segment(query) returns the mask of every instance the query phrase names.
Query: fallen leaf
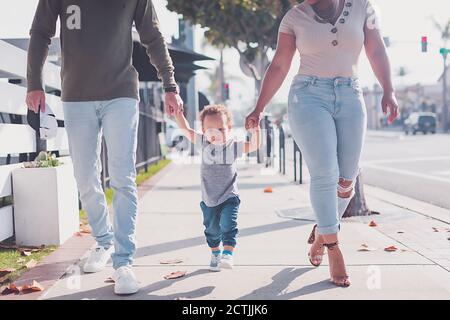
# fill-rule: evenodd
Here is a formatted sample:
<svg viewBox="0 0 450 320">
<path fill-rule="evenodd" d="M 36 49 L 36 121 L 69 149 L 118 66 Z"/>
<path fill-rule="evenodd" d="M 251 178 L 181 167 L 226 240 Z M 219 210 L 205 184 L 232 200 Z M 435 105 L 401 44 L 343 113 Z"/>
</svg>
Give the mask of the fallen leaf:
<svg viewBox="0 0 450 320">
<path fill-rule="evenodd" d="M 449 240 L 450 240 L 450 236 L 449 238 L 446 239 Z"/>
<path fill-rule="evenodd" d="M 376 222 L 372 220 L 373 221 L 370 221 L 369 225 L 370 227 L 374 227 L 378 226 Z"/>
<path fill-rule="evenodd" d="M 31 251 L 23 250 L 21 251 L 20 252 L 21 256 L 30 256 L 31 255 Z"/>
<path fill-rule="evenodd" d="M 26 263 L 25 266 L 28 269 L 34 268 L 37 264 L 37 261 L 33 259 L 32 259 Z"/>
<path fill-rule="evenodd" d="M 400 234 L 402 234 L 406 232 L 403 230 L 397 230 L 396 232 Z"/>
<path fill-rule="evenodd" d="M 186 275 L 186 271 L 176 271 L 164 276 L 165 279 L 167 280 L 171 279 L 175 279 L 183 277 Z"/>
<path fill-rule="evenodd" d="M 25 293 L 24 294 L 33 292 L 42 291 L 44 290 L 44 287 L 39 283 L 36 281 L 34 279 L 30 285 L 25 285 L 20 289 L 21 293 Z"/>
<path fill-rule="evenodd" d="M 399 250 L 394 246 L 390 246 L 385 248 L 384 249 L 384 250 L 389 252 L 393 252 Z"/>
<path fill-rule="evenodd" d="M 435 232 L 439 232 L 439 231 L 436 227 L 432 227 L 433 231 Z"/>
<path fill-rule="evenodd" d="M 115 281 L 110 277 L 109 277 L 103 282 L 108 283 L 115 283 Z"/>
<path fill-rule="evenodd" d="M 18 287 L 13 283 L 12 282 L 9 286 L 4 289 L 1 293 L 3 295 L 15 294 L 19 294 L 21 290 L 21 287 Z"/>
<path fill-rule="evenodd" d="M 170 259 L 168 260 L 162 260 L 161 259 L 160 264 L 178 264 L 184 261 L 181 259 Z"/>
<path fill-rule="evenodd" d="M 273 191 L 272 187 L 268 187 L 264 189 L 264 193 L 273 193 Z"/>
<path fill-rule="evenodd" d="M 9 274 L 17 270 L 13 268 L 6 268 L 4 269 L 0 269 L 0 278 L 4 277 L 4 276 Z"/>
<path fill-rule="evenodd" d="M 360 248 L 357 250 L 363 252 L 373 251 L 377 250 L 376 248 L 372 248 L 365 244 L 362 244 Z"/>
<path fill-rule="evenodd" d="M 377 250 L 376 248 L 372 248 L 367 245 L 368 244 L 363 243 L 361 246 L 362 247 L 357 250 L 363 252 L 369 251 L 373 251 Z"/>
</svg>

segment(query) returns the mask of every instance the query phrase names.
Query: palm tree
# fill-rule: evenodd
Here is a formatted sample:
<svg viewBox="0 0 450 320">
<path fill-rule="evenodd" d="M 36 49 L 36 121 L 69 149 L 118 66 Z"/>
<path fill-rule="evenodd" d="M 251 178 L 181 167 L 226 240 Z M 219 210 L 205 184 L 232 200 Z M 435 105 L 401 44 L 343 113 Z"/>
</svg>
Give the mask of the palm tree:
<svg viewBox="0 0 450 320">
<path fill-rule="evenodd" d="M 431 19 L 436 29 L 440 32 L 441 36 L 441 38 L 443 41 L 444 47 L 446 47 L 448 42 L 450 39 L 450 18 L 445 24 L 441 24 L 433 17 L 431 17 Z"/>
</svg>

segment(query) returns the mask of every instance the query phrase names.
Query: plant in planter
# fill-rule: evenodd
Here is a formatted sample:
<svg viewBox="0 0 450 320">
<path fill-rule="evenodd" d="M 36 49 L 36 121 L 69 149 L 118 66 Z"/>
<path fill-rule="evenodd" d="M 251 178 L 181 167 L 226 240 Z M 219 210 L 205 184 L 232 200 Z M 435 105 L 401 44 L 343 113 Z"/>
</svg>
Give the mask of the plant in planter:
<svg viewBox="0 0 450 320">
<path fill-rule="evenodd" d="M 25 162 L 24 165 L 25 168 L 41 168 L 56 167 L 60 165 L 60 161 L 56 158 L 55 154 L 51 154 L 50 152 L 41 151 L 34 161 L 30 162 Z"/>
<path fill-rule="evenodd" d="M 16 169 L 12 173 L 14 204 L 15 236 L 17 245 L 60 245 L 79 229 L 78 193 L 71 162 L 63 163 L 53 154 L 41 151 L 34 161 L 25 163 L 23 168 Z"/>
</svg>

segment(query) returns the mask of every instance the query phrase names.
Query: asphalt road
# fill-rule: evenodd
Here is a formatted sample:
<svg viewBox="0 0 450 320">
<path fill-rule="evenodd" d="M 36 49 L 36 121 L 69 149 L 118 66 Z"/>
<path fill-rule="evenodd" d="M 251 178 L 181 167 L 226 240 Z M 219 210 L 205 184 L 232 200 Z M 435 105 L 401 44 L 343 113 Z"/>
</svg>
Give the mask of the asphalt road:
<svg viewBox="0 0 450 320">
<path fill-rule="evenodd" d="M 400 132 L 368 132 L 364 149 L 361 166 L 363 170 L 363 180 L 365 184 L 372 185 L 439 206 L 450 209 L 450 134 L 443 134 L 407 136 Z M 286 144 L 287 174 L 293 177 L 293 144 L 291 140 L 287 140 Z M 304 173 L 306 182 L 309 178 L 305 167 Z"/>
</svg>

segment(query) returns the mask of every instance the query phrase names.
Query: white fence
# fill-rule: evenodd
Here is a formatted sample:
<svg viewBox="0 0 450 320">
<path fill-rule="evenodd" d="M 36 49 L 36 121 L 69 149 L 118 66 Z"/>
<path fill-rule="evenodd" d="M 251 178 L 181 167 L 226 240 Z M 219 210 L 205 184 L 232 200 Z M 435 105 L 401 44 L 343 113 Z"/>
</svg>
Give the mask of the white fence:
<svg viewBox="0 0 450 320">
<path fill-rule="evenodd" d="M 3 79 L 0 79 L 0 114 L 7 115 L 16 115 L 25 116 L 27 113 L 27 108 L 25 103 L 26 91 L 25 85 L 8 83 L 8 79 L 21 79 L 24 84 L 26 78 L 27 52 L 12 45 L 0 40 L 0 74 Z M 0 157 L 14 156 L 19 154 L 36 152 L 36 137 L 35 133 L 26 123 L 20 124 L 5 123 L 0 117 Z M 13 204 L 6 206 L 0 207 L 0 241 L 1 241 L 14 235 L 14 221 L 13 217 L 14 209 Z M 21 164 L 7 164 L 5 165 L 0 165 L 0 201 L 13 194 L 11 178 L 11 172 Z M 47 87 L 60 90 L 60 68 L 54 64 L 46 63 L 44 67 L 43 77 Z M 47 150 L 52 151 L 61 151 L 65 152 L 69 149 L 66 134 L 64 128 L 59 128 L 57 137 L 47 141 Z M 60 98 L 49 93 L 46 97 L 46 102 L 50 105 L 58 120 L 63 120 L 63 114 Z"/>
</svg>

